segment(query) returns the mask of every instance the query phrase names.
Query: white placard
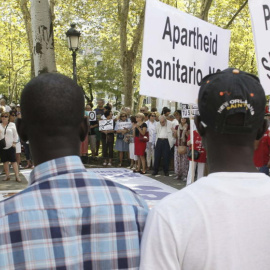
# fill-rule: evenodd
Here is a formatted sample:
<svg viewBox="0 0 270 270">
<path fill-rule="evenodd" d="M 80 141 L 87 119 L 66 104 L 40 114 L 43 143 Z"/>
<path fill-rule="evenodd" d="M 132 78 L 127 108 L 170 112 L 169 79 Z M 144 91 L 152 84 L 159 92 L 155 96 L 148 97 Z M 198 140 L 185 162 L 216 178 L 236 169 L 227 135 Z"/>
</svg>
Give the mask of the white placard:
<svg viewBox="0 0 270 270">
<path fill-rule="evenodd" d="M 195 115 L 199 115 L 199 113 L 198 106 L 195 104 L 182 104 L 181 117 L 184 118 L 190 118 L 192 116 L 194 117 Z"/>
<path fill-rule="evenodd" d="M 147 0 L 146 9 L 144 31 L 142 66 L 141 71 L 140 94 L 179 102 L 190 103 L 197 103 L 197 99 L 199 87 L 198 84 L 204 76 L 224 69 L 228 67 L 229 54 L 230 32 L 185 13 L 171 6 L 155 0 Z"/>
<path fill-rule="evenodd" d="M 89 121 L 96 121 L 96 111 L 90 111 L 89 114 Z"/>
<path fill-rule="evenodd" d="M 261 83 L 267 95 L 270 94 L 270 46 L 269 48 L 270 40 L 270 0 L 249 0 L 249 8 L 251 16 L 253 33 L 256 52 L 257 63 L 258 67 L 259 75 Z"/>
<path fill-rule="evenodd" d="M 117 124 L 118 130 L 129 129 L 131 129 L 132 125 L 132 123 L 130 122 L 118 122 Z"/>
<path fill-rule="evenodd" d="M 100 120 L 99 123 L 99 131 L 112 130 L 113 130 L 113 121 L 112 119 L 110 120 Z"/>
</svg>

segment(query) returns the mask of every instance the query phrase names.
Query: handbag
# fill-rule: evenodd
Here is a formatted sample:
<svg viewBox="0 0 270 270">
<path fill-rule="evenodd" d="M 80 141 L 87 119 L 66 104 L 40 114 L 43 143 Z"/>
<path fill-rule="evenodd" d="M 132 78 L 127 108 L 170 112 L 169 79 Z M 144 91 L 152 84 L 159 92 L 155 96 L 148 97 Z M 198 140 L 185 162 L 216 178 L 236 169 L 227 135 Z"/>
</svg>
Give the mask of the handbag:
<svg viewBox="0 0 270 270">
<path fill-rule="evenodd" d="M 142 135 L 140 132 L 139 136 L 139 140 L 142 142 L 148 142 L 149 140 L 149 132 L 146 132 L 145 135 Z"/>
<path fill-rule="evenodd" d="M 117 139 L 124 139 L 124 135 L 121 133 L 117 133 Z"/>
<path fill-rule="evenodd" d="M 197 160 L 199 158 L 200 154 L 201 153 L 197 150 L 194 150 L 194 160 Z M 191 148 L 188 152 L 188 158 L 192 159 L 192 150 Z"/>
<path fill-rule="evenodd" d="M 178 149 L 177 150 L 179 154 L 186 154 L 187 152 L 187 147 L 185 146 L 178 146 Z"/>
<path fill-rule="evenodd" d="M 6 143 L 5 139 L 6 131 L 8 124 L 7 125 L 4 132 L 4 138 L 0 140 L 0 149 L 2 149 L 6 147 Z"/>
</svg>

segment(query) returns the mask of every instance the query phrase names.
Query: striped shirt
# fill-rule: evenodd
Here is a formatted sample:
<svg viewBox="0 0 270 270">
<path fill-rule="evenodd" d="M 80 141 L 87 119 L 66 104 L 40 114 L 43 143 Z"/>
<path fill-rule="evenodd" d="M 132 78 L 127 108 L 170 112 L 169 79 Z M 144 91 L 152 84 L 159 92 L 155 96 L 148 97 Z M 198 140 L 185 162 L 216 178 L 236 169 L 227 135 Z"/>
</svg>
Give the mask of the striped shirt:
<svg viewBox="0 0 270 270">
<path fill-rule="evenodd" d="M 95 270 L 124 269 L 139 269 L 139 247 L 148 211 L 147 205 L 135 192 L 120 184 L 111 181 L 105 180 L 93 173 L 87 172 L 78 156 L 68 156 L 43 163 L 37 166 L 31 173 L 29 187 L 12 197 L 0 202 L 0 270 L 25 269 L 56 269 L 60 270 L 69 269 L 91 269 Z"/>
</svg>

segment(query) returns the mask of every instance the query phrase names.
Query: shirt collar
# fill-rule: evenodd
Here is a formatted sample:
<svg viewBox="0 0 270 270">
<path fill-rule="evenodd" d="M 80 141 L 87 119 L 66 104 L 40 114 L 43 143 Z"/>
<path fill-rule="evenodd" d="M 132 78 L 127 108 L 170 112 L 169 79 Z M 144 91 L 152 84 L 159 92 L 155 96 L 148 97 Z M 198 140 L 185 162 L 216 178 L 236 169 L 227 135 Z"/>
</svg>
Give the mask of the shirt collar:
<svg viewBox="0 0 270 270">
<path fill-rule="evenodd" d="M 57 176 L 63 174 L 82 172 L 86 172 L 86 170 L 84 166 L 81 161 L 80 157 L 76 156 L 66 156 L 61 158 L 53 159 L 51 160 L 38 165 L 34 169 L 30 174 L 30 181 L 29 185 L 30 185 L 38 181 L 40 182 L 44 180 L 48 180 L 48 178 Z"/>
</svg>

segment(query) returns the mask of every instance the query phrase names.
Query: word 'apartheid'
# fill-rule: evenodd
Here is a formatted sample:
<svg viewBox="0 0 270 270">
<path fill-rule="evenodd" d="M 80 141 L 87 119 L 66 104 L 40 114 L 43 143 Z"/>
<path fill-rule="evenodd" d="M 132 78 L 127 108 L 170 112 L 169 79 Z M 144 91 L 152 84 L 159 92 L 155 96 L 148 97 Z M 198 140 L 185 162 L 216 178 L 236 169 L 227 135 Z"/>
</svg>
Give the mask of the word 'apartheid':
<svg viewBox="0 0 270 270">
<path fill-rule="evenodd" d="M 217 48 L 218 36 L 212 37 L 212 32 L 210 32 L 210 36 L 203 36 L 203 35 L 199 33 L 199 28 L 195 26 L 193 30 L 189 30 L 185 28 L 180 29 L 178 25 L 173 25 L 173 32 L 171 26 L 170 19 L 168 16 L 167 18 L 162 38 L 164 41 L 167 36 L 172 43 L 173 49 L 175 49 L 175 45 L 180 43 L 183 46 L 193 47 L 195 49 L 203 51 L 210 54 L 217 55 Z"/>
</svg>

